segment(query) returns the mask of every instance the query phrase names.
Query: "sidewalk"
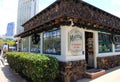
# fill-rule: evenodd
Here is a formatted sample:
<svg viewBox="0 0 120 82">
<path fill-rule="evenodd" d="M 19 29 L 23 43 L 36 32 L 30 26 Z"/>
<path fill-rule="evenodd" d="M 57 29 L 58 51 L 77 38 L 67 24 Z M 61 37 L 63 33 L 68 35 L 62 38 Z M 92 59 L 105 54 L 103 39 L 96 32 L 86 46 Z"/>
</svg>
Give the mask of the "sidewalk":
<svg viewBox="0 0 120 82">
<path fill-rule="evenodd" d="M 117 67 L 115 67 L 108 70 L 106 70 L 106 74 L 99 77 L 95 79 L 86 79 L 88 78 L 82 79 L 76 82 L 120 82 L 120 66 Z"/>
<path fill-rule="evenodd" d="M 0 59 L 0 82 L 27 82 L 16 73 L 10 69 L 9 65 L 3 65 L 3 64 Z"/>
</svg>

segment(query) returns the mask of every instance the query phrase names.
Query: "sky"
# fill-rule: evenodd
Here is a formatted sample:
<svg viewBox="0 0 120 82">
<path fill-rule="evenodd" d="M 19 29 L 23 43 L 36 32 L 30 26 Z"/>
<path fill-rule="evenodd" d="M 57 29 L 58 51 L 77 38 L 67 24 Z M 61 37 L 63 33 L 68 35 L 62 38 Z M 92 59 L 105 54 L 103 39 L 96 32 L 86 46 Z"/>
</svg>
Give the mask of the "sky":
<svg viewBox="0 0 120 82">
<path fill-rule="evenodd" d="M 7 25 L 9 22 L 15 22 L 15 27 L 17 26 L 16 21 L 17 23 L 17 10 L 18 0 L 0 0 L 0 35 L 4 35 L 6 33 Z M 84 1 L 95 6 L 96 7 L 97 7 L 114 15 L 120 18 L 120 1 L 118 0 L 82 0 Z M 39 0 L 39 11 L 40 11 L 42 10 L 55 1 L 57 0 Z"/>
</svg>

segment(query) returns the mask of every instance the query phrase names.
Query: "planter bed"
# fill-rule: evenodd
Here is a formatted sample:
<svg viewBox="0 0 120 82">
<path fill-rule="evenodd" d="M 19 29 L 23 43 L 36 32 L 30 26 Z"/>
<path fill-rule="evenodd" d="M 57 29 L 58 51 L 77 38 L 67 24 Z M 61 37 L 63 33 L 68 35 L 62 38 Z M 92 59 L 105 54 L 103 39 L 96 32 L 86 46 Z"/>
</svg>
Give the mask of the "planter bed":
<svg viewBox="0 0 120 82">
<path fill-rule="evenodd" d="M 87 77 L 92 79 L 95 78 L 96 78 L 104 74 L 105 74 L 105 70 L 101 69 L 89 69 L 91 70 L 87 70 L 86 75 Z"/>
</svg>

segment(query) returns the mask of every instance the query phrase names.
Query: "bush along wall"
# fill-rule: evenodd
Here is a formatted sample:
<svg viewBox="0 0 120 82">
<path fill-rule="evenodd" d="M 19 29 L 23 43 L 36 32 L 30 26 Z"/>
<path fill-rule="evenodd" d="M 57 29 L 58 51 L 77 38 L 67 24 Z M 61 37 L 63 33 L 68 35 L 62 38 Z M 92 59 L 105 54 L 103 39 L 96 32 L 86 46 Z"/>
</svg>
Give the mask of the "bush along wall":
<svg viewBox="0 0 120 82">
<path fill-rule="evenodd" d="M 7 60 L 11 68 L 15 70 L 17 72 L 23 75 L 28 78 L 29 78 L 34 82 L 53 82 L 53 81 L 56 77 L 59 71 L 58 70 L 58 62 L 56 58 L 47 56 L 46 55 L 38 54 L 31 53 L 19 52 L 8 52 L 6 53 L 7 57 Z"/>
</svg>

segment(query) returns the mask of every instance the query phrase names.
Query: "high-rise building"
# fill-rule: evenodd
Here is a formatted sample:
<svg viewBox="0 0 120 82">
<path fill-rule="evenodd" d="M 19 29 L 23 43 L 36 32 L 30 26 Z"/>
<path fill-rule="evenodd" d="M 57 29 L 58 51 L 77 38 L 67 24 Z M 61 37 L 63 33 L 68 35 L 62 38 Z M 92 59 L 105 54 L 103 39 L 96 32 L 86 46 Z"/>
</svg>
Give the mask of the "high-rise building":
<svg viewBox="0 0 120 82">
<path fill-rule="evenodd" d="M 39 5 L 39 0 L 19 0 L 18 3 L 18 9 L 17 22 L 17 29 L 16 27 L 17 31 L 16 30 L 17 34 L 19 34 L 23 32 L 24 30 L 24 29 L 21 25 L 31 18 L 32 17 L 37 13 L 38 13 L 39 8 L 38 10 L 39 7 L 38 3 Z"/>
<path fill-rule="evenodd" d="M 14 30 L 15 26 L 14 22 L 9 22 L 11 23 L 8 23 L 6 32 L 5 36 L 14 36 Z"/>
</svg>

